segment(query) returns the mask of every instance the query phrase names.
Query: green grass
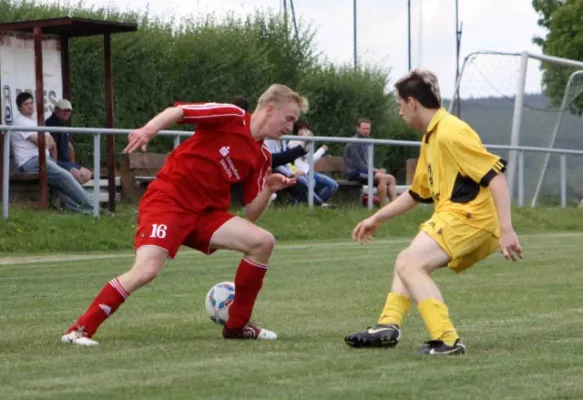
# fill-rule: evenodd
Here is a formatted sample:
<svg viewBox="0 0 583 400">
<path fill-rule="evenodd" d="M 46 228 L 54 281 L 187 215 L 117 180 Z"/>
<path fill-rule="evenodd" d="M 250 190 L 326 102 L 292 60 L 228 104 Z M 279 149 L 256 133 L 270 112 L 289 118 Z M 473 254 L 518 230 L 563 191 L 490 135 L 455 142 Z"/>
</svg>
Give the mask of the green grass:
<svg viewBox="0 0 583 400">
<path fill-rule="evenodd" d="M 97 220 L 92 217 L 74 214 L 43 211 L 12 207 L 9 220 L 0 222 L 0 255 L 15 254 L 79 252 L 97 252 L 133 249 L 133 241 L 136 228 L 136 208 L 128 205 L 121 205 L 114 217 L 103 217 Z M 355 225 L 372 213 L 365 208 L 345 206 L 335 209 L 275 206 L 270 208 L 257 223 L 272 232 L 278 240 L 315 240 L 348 239 Z M 513 213 L 514 226 L 519 233 L 535 233 L 565 231 L 583 231 L 583 210 L 576 208 L 514 208 Z M 376 235 L 380 238 L 414 235 L 420 223 L 429 218 L 433 210 L 432 206 L 425 207 L 421 206 L 383 226 Z"/>
<path fill-rule="evenodd" d="M 239 256 L 224 250 L 209 258 L 187 249 L 165 268 L 155 282 L 135 293 L 95 336 L 102 344 L 96 348 L 79 348 L 58 344 L 60 334 L 84 309 L 106 281 L 127 269 L 131 262 L 131 252 L 109 254 L 110 258 L 51 262 L 19 258 L 0 266 L 0 359 L 0 399 L 234 399 L 245 398 L 268 399 L 578 399 L 583 398 L 583 337 L 580 330 L 583 317 L 583 271 L 580 254 L 583 233 L 522 235 L 525 258 L 520 264 L 504 261 L 498 253 L 460 276 L 441 270 L 434 276 L 442 289 L 454 321 L 469 350 L 463 357 L 427 358 L 415 355 L 415 350 L 428 336 L 415 309 L 407 319 L 401 344 L 392 350 L 357 350 L 346 347 L 342 336 L 375 323 L 389 286 L 392 262 L 407 240 L 378 240 L 369 246 L 358 246 L 347 241 L 280 244 L 275 253 L 254 316 L 264 327 L 277 331 L 281 338 L 274 342 L 238 342 L 221 340 L 219 327 L 211 322 L 202 311 L 206 291 L 217 281 L 232 279 Z M 522 215 L 525 219 L 536 221 L 536 215 Z"/>
</svg>

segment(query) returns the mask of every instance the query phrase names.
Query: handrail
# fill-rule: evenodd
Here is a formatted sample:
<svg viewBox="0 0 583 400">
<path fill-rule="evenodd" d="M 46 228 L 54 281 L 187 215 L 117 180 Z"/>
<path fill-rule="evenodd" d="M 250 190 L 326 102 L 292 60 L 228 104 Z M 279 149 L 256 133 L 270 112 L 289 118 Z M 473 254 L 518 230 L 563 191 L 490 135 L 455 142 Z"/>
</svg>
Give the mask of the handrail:
<svg viewBox="0 0 583 400">
<path fill-rule="evenodd" d="M 374 156 L 374 145 L 417 147 L 421 145 L 421 141 L 411 141 L 383 139 L 344 137 L 310 136 L 301 136 L 285 135 L 280 138 L 286 140 L 296 140 L 309 142 L 309 160 L 310 168 L 309 173 L 311 182 L 313 180 L 314 166 L 313 156 L 314 152 L 314 143 L 318 142 L 335 143 L 363 143 L 369 145 L 368 154 Z M 486 148 L 496 150 L 510 150 L 519 152 L 519 206 L 523 205 L 524 178 L 523 170 L 524 152 L 552 153 L 561 155 L 561 205 L 566 208 L 566 155 L 573 155 L 583 156 L 583 150 L 579 150 L 505 145 L 485 145 Z M 0 125 L 0 132 L 22 131 L 43 132 L 64 132 L 78 134 L 89 134 L 94 135 L 94 168 L 99 168 L 100 162 L 99 139 L 101 135 L 114 135 L 119 136 L 128 134 L 133 131 L 128 129 L 94 128 L 64 127 L 26 127 L 10 125 Z M 4 138 L 4 153 L 2 177 L 2 205 L 4 218 L 8 219 L 9 180 L 10 134 L 6 134 Z M 174 137 L 174 148 L 180 144 L 179 137 L 190 137 L 196 133 L 190 131 L 162 130 L 157 135 Z M 94 200 L 97 196 L 97 203 L 94 208 L 94 215 L 99 217 L 99 174 L 94 174 Z M 372 208 L 372 174 L 369 173 L 369 208 Z M 309 205 L 313 207 L 313 187 L 309 184 Z M 369 171 L 371 173 L 374 163 L 372 157 L 369 157 Z"/>
</svg>

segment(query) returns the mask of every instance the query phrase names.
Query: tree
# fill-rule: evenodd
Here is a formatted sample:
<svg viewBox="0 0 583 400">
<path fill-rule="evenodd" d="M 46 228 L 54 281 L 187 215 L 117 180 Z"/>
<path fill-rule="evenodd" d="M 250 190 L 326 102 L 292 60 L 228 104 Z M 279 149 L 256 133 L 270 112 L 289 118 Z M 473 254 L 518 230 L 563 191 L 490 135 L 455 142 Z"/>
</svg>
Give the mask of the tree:
<svg viewBox="0 0 583 400">
<path fill-rule="evenodd" d="M 583 0 L 533 0 L 532 5 L 539 15 L 538 25 L 547 29 L 547 34 L 543 37 L 534 37 L 532 42 L 542 47 L 543 54 L 576 60 L 583 60 L 583 26 L 581 22 L 583 18 Z M 545 94 L 551 98 L 554 106 L 560 105 L 569 76 L 577 68 L 569 68 L 553 65 L 549 63 L 542 63 L 541 68 L 543 72 L 542 84 Z M 570 106 L 571 111 L 580 115 L 583 111 L 583 98 L 580 98 Z"/>
</svg>

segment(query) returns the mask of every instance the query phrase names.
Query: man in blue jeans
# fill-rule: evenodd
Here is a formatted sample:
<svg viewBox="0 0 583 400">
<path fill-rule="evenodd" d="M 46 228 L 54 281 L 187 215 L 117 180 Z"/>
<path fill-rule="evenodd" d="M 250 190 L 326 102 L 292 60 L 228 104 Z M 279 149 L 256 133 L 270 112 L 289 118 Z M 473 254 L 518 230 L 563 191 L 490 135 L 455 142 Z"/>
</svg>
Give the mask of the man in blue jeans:
<svg viewBox="0 0 583 400">
<path fill-rule="evenodd" d="M 57 157 L 56 155 L 57 164 L 72 174 L 75 179 L 82 185 L 91 180 L 92 174 L 90 170 L 77 164 L 72 161 L 74 150 L 71 141 L 71 134 L 67 132 L 53 132 L 52 135 L 56 145 Z M 62 99 L 55 104 L 55 108 L 51 116 L 45 120 L 45 126 L 57 127 L 61 126 L 66 127 L 71 116 L 72 108 L 70 101 L 66 99 Z"/>
<path fill-rule="evenodd" d="M 47 133 L 45 135 L 47 150 L 46 166 L 48 185 L 60 193 L 64 201 L 65 207 L 73 211 L 89 214 L 93 211 L 93 205 L 88 195 L 83 188 L 68 171 L 58 166 L 53 159 L 50 158 L 49 150 L 55 150 L 55 143 L 51 135 Z M 18 171 L 28 173 L 39 174 L 38 139 L 38 133 L 31 131 L 11 131 L 11 145 L 14 158 L 18 166 Z M 37 127 L 36 121 L 32 118 L 35 105 L 31 93 L 23 92 L 17 96 L 16 101 L 17 106 L 20 113 L 15 116 L 13 123 L 16 126 Z"/>
</svg>

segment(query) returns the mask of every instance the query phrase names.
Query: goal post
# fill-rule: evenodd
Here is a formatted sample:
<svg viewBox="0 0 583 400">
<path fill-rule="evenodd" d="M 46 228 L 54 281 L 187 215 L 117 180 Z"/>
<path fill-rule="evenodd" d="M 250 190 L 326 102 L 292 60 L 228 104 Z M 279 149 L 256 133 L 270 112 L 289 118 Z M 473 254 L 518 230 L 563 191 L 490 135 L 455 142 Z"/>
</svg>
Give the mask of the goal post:
<svg viewBox="0 0 583 400">
<path fill-rule="evenodd" d="M 582 129 L 583 119 L 571 112 L 574 102 L 583 92 L 583 72 L 575 73 L 583 68 L 583 62 L 557 57 L 535 54 L 527 52 L 511 53 L 492 51 L 473 52 L 464 58 L 460 74 L 455 84 L 453 100 L 445 102 L 449 110 L 471 125 L 479 133 L 483 143 L 490 145 L 541 147 L 556 147 L 583 151 Z M 532 199 L 532 205 L 536 204 L 536 198 L 555 204 L 559 196 L 559 179 L 568 168 L 568 188 L 561 187 L 560 196 L 562 205 L 566 195 L 583 197 L 583 158 L 576 156 L 562 157 L 558 154 L 523 152 L 516 150 L 504 150 L 496 149 L 495 153 L 508 160 L 507 177 L 511 199 L 520 206 L 524 205 L 525 198 Z M 547 86 L 551 78 L 555 85 Z M 556 104 L 563 99 L 562 105 Z"/>
</svg>

